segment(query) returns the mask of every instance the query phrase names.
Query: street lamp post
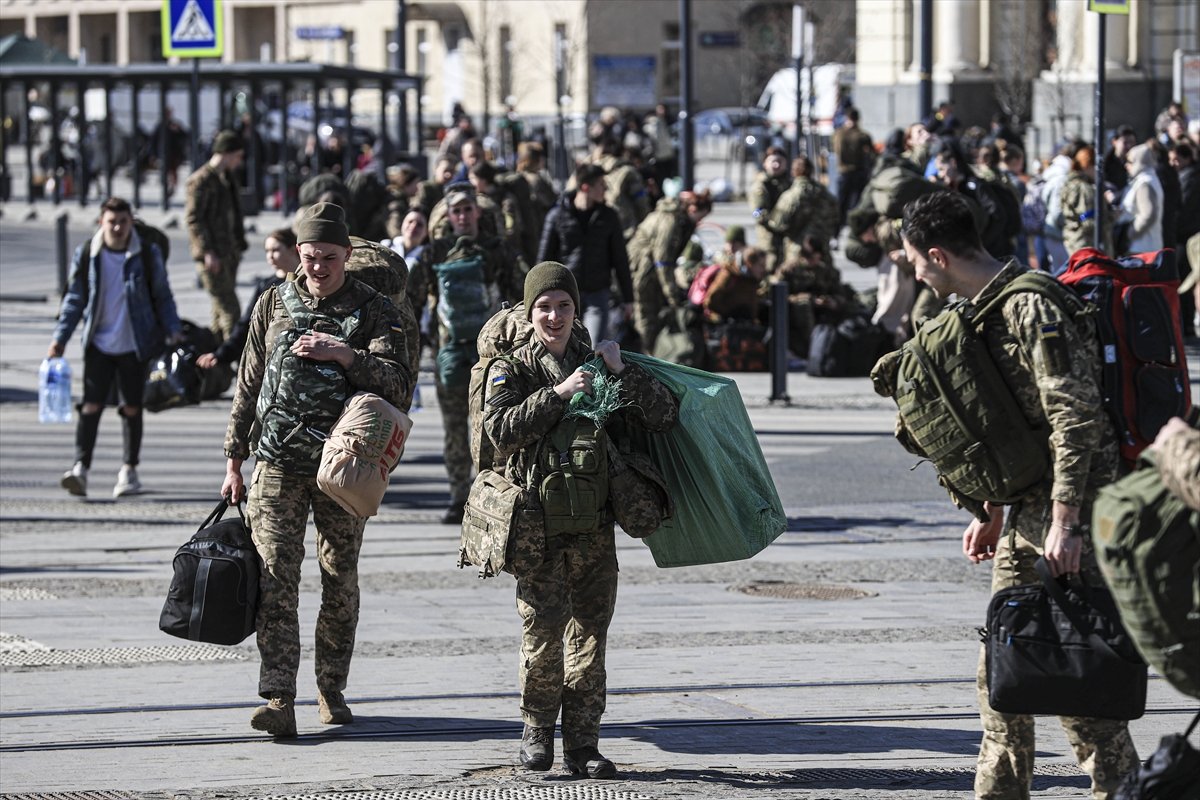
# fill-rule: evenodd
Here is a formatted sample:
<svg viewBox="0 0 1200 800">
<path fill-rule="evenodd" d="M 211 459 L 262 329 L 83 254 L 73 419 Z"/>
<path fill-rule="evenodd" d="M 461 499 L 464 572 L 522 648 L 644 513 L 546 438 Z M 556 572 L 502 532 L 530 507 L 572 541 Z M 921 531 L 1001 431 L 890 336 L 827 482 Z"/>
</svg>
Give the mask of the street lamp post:
<svg viewBox="0 0 1200 800">
<path fill-rule="evenodd" d="M 694 132 L 691 119 L 692 109 L 691 7 L 691 0 L 680 0 L 681 80 L 681 109 L 679 114 L 680 128 L 680 175 L 683 189 L 689 191 L 694 188 Z"/>
</svg>

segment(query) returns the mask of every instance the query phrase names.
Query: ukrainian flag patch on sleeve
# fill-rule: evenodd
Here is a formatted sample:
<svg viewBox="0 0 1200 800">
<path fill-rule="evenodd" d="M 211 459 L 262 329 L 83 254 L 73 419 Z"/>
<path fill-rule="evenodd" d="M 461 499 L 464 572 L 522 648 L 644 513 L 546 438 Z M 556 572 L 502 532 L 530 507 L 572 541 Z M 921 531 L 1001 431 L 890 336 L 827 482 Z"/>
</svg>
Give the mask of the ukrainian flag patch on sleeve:
<svg viewBox="0 0 1200 800">
<path fill-rule="evenodd" d="M 1055 322 L 1041 325 L 1040 330 L 1041 338 L 1046 339 L 1057 338 L 1060 334 L 1060 323 Z"/>
<path fill-rule="evenodd" d="M 503 386 L 506 382 L 508 376 L 502 375 L 496 375 L 491 380 L 491 386 L 496 387 Z"/>
</svg>

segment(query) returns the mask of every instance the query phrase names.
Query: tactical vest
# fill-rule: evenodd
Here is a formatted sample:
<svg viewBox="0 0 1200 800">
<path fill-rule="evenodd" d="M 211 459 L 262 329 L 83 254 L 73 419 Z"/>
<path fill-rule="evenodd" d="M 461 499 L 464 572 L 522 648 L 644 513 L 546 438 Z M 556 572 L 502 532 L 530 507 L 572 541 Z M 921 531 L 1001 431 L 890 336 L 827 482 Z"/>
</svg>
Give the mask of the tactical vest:
<svg viewBox="0 0 1200 800">
<path fill-rule="evenodd" d="M 293 325 L 278 334 L 268 358 L 256 407 L 257 436 L 254 450 L 257 458 L 299 475 L 313 476 L 317 474 L 324 441 L 340 415 L 351 392 L 349 382 L 342 367 L 334 361 L 318 361 L 292 354 L 291 347 L 304 333 L 315 332 L 327 333 L 347 343 L 360 324 L 361 308 L 342 320 L 310 310 L 304 305 L 294 283 L 286 282 L 278 287 L 278 296 Z"/>
<path fill-rule="evenodd" d="M 542 441 L 530 466 L 528 486 L 537 490 L 543 509 L 547 536 L 588 533 L 598 530 L 607 519 L 606 510 L 609 486 L 607 440 L 606 433 L 589 422 L 576 420 L 562 420 Z"/>
<path fill-rule="evenodd" d="M 931 460 L 941 482 L 956 494 L 973 500 L 1009 504 L 1019 499 L 1044 478 L 1050 468 L 1049 430 L 1031 425 L 1001 372 L 996 365 L 980 332 L 988 315 L 999 310 L 1010 296 L 1026 291 L 1044 295 L 1074 318 L 1086 313 L 1084 303 L 1068 289 L 1044 273 L 1022 273 L 987 304 L 975 308 L 964 302 L 955 303 L 920 327 L 915 337 L 900 348 L 894 394 L 902 424 L 896 435 L 908 450 Z M 875 370 L 884 368 L 882 359 Z"/>
</svg>

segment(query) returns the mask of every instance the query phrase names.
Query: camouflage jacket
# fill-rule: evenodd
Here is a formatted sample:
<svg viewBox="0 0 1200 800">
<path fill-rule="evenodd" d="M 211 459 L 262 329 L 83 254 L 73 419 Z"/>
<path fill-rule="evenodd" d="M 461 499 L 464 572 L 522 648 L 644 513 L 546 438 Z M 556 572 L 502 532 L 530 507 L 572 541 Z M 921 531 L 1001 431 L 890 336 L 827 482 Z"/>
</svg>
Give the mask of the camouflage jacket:
<svg viewBox="0 0 1200 800">
<path fill-rule="evenodd" d="M 1190 508 L 1200 510 L 1200 430 L 1191 428 L 1169 437 L 1163 445 L 1157 459 L 1159 472 L 1167 489 L 1182 500 Z"/>
<path fill-rule="evenodd" d="M 361 321 L 348 343 L 357 351 L 352 365 L 345 372 L 351 391 L 368 391 L 379 395 L 398 407 L 403 407 L 415 378 L 407 363 L 408 344 L 396 308 L 388 298 L 348 275 L 345 285 L 330 297 L 318 299 L 308 294 L 303 277 L 295 282 L 301 298 L 307 307 L 328 316 L 342 318 L 355 314 L 361 314 Z M 276 287 L 266 291 L 255 305 L 241 362 L 224 445 L 225 456 L 245 460 L 249 456 L 256 420 L 256 404 L 264 379 L 266 362 L 280 333 L 292 327 L 292 320 L 283 306 Z"/>
<path fill-rule="evenodd" d="M 784 237 L 798 248 L 805 236 L 812 235 L 825 246 L 837 234 L 837 202 L 823 185 L 805 177 L 800 177 L 781 195 L 766 220 L 766 226 L 769 231 Z"/>
<path fill-rule="evenodd" d="M 508 475 L 514 480 L 527 473 L 527 459 L 533 456 L 533 450 L 563 419 L 569 404 L 554 392 L 553 386 L 561 382 L 592 355 L 592 350 L 576 337 L 572 337 L 563 360 L 559 361 L 536 339 L 514 351 L 509 358 L 497 360 L 490 370 L 483 411 L 483 430 L 495 445 L 497 458 L 509 461 Z M 613 413 L 605 424 L 606 433 L 615 438 L 625 437 L 635 428 L 642 431 L 663 432 L 674 426 L 678 418 L 678 401 L 666 386 L 637 365 L 627 364 L 621 376 L 620 398 L 628 405 Z"/>
<path fill-rule="evenodd" d="M 1052 301 L 1039 294 L 1024 292 L 1008 297 L 999 313 L 988 314 L 982 333 L 1001 375 L 1005 376 L 1025 416 L 1034 427 L 1044 427 L 1048 432 L 1052 466 L 1046 482 L 1050 499 L 1078 507 L 1093 499 L 1096 491 L 1115 477 L 1118 462 L 1116 434 L 1101 402 L 1099 349 L 1094 325 L 1090 319 L 1075 321 Z M 984 304 L 1026 269 L 1012 259 L 971 302 L 977 306 Z"/>
<path fill-rule="evenodd" d="M 760 171 L 757 175 L 748 195 L 748 201 L 751 211 L 755 213 L 755 219 L 762 223 L 776 206 L 780 198 L 792 184 L 793 180 L 788 174 L 773 177 L 768 175 L 765 171 Z"/>
<path fill-rule="evenodd" d="M 1071 171 L 1063 185 L 1060 194 L 1063 244 L 1069 254 L 1083 248 L 1095 246 L 1095 187 L 1092 176 L 1075 171 Z M 1109 209 L 1103 216 L 1102 249 L 1108 253 L 1113 252 L 1111 232 L 1115 214 Z"/>
<path fill-rule="evenodd" d="M 221 171 L 206 163 L 189 177 L 186 187 L 185 213 L 192 259 L 203 262 L 206 252 L 213 252 L 223 261 L 237 261 L 247 248 L 240 199 L 240 192 L 235 175 Z"/>
<path fill-rule="evenodd" d="M 696 228 L 677 199 L 665 199 L 660 201 L 655 209 L 639 226 L 628 248 L 631 273 L 636 277 L 652 269 L 659 275 L 665 296 L 669 299 L 678 298 L 679 292 L 673 280 L 673 273 L 678 259 Z"/>
<path fill-rule="evenodd" d="M 506 300 L 513 305 L 523 300 L 524 280 L 529 268 L 523 259 L 509 243 L 493 236 L 482 236 L 477 239 L 450 236 L 433 241 L 424 248 L 417 263 L 409 276 L 407 291 L 414 309 L 420 317 L 419 311 L 425 308 L 428 298 L 436 303 L 439 293 L 435 265 L 446 262 L 453 251 L 457 249 L 477 250 L 483 255 L 485 280 L 498 288 L 501 300 Z"/>
<path fill-rule="evenodd" d="M 492 237 L 506 234 L 505 219 L 501 208 L 488 196 L 480 194 L 475 198 L 480 212 L 478 226 L 480 237 Z M 453 228 L 448 215 L 448 208 L 444 197 L 436 203 L 428 217 L 428 235 L 430 241 L 453 236 Z"/>
<path fill-rule="evenodd" d="M 613 155 L 605 155 L 591 160 L 606 170 L 605 180 L 606 184 L 605 203 L 618 212 L 626 240 L 630 239 L 634 233 L 650 212 L 650 204 L 644 181 L 636 168 L 631 164 Z M 572 184 L 567 188 L 575 188 Z"/>
</svg>

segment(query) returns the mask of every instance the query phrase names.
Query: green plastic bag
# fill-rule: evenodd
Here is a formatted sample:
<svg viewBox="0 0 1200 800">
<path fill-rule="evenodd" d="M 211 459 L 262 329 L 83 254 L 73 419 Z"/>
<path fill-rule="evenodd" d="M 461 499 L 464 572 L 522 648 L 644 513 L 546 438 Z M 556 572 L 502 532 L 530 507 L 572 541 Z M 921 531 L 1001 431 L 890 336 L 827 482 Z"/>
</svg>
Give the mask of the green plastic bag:
<svg viewBox="0 0 1200 800">
<path fill-rule="evenodd" d="M 735 381 L 722 376 L 638 354 L 622 352 L 622 360 L 639 365 L 664 384 L 680 401 L 679 423 L 669 432 L 649 434 L 649 455 L 668 483 L 675 505 L 675 515 L 643 541 L 651 549 L 657 567 L 675 567 L 725 562 L 750 558 L 774 541 L 788 526 L 782 504 Z"/>
</svg>

